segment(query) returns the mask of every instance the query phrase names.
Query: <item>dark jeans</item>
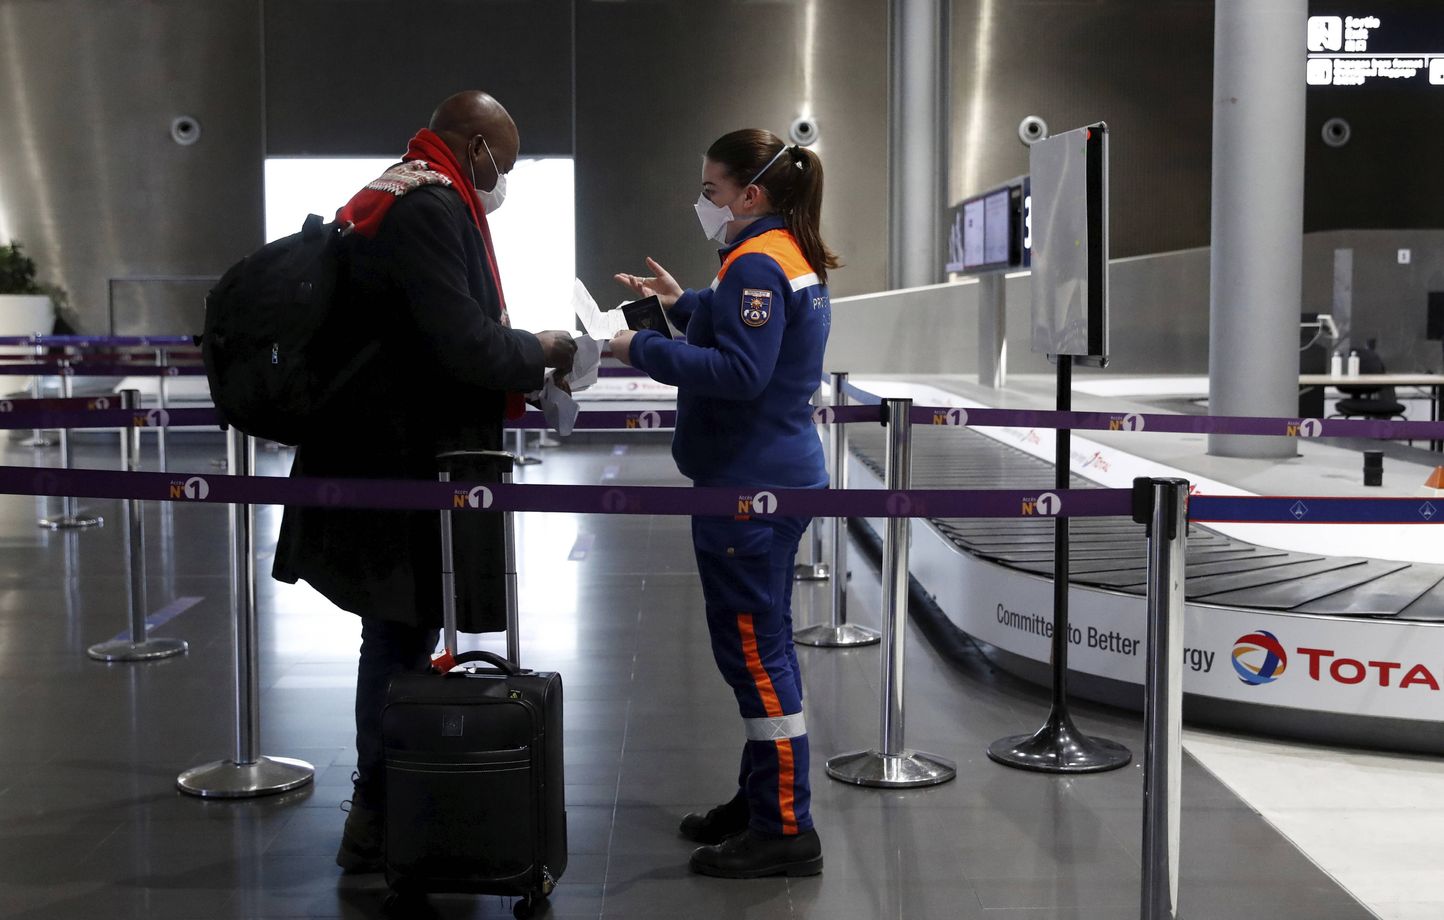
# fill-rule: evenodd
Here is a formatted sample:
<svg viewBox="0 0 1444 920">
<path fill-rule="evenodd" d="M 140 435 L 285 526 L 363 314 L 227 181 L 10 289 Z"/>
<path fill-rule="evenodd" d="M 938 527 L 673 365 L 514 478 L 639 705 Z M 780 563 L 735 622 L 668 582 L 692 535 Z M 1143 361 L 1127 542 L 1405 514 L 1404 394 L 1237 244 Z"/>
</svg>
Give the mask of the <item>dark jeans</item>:
<svg viewBox="0 0 1444 920">
<path fill-rule="evenodd" d="M 438 642 L 440 630 L 362 616 L 362 630 L 355 705 L 357 768 L 354 799 L 364 807 L 380 810 L 384 804 L 384 754 L 381 733 L 382 714 L 390 680 L 395 675 L 411 671 L 425 671 Z"/>
</svg>

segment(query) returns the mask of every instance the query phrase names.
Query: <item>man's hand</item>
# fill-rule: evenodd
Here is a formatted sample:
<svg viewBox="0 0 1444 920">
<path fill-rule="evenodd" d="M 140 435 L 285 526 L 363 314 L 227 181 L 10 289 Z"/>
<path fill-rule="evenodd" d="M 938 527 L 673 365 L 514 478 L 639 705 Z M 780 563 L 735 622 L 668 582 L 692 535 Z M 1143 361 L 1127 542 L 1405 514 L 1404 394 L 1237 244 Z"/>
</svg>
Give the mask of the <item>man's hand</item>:
<svg viewBox="0 0 1444 920">
<path fill-rule="evenodd" d="M 666 270 L 649 256 L 646 260 L 648 268 L 656 274 L 650 278 L 622 273 L 614 275 L 615 280 L 627 287 L 640 298 L 655 295 L 664 308 L 669 309 L 684 292 L 681 287 Z"/>
<path fill-rule="evenodd" d="M 576 351 L 576 344 L 570 332 L 553 330 L 540 332 L 535 334 L 544 352 L 544 366 L 556 369 L 558 378 L 570 372 Z"/>
<path fill-rule="evenodd" d="M 636 331 L 630 330 L 622 330 L 615 334 L 610 343 L 611 356 L 627 366 L 633 366 L 630 353 L 630 346 Z"/>
</svg>

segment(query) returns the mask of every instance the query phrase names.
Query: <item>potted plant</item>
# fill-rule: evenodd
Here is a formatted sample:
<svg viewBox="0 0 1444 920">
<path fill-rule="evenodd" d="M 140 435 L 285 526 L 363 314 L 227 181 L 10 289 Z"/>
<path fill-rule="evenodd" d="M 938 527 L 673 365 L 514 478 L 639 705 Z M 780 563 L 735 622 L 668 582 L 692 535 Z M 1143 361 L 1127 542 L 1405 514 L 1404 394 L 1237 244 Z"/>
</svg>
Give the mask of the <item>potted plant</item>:
<svg viewBox="0 0 1444 920">
<path fill-rule="evenodd" d="M 36 279 L 36 264 L 23 252 L 20 241 L 13 241 L 6 245 L 0 245 L 0 335 L 25 335 L 33 333 L 50 334 L 55 324 L 56 298 L 65 299 L 64 292 L 57 287 L 39 284 Z"/>
</svg>

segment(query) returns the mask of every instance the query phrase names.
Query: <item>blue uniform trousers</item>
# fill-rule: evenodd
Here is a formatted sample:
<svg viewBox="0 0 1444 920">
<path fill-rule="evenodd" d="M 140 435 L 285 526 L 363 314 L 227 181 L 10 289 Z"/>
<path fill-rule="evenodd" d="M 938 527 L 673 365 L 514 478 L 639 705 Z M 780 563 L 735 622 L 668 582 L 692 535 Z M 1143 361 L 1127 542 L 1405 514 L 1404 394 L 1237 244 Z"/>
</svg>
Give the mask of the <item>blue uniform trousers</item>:
<svg viewBox="0 0 1444 920">
<path fill-rule="evenodd" d="M 796 835 L 813 827 L 810 813 L 809 748 L 802 712 L 802 682 L 792 639 L 791 599 L 796 552 L 809 518 L 738 519 L 694 516 L 691 526 L 714 656 L 721 673 L 736 695 L 747 737 L 741 761 L 739 784 L 750 805 L 750 827 L 767 835 Z"/>
</svg>

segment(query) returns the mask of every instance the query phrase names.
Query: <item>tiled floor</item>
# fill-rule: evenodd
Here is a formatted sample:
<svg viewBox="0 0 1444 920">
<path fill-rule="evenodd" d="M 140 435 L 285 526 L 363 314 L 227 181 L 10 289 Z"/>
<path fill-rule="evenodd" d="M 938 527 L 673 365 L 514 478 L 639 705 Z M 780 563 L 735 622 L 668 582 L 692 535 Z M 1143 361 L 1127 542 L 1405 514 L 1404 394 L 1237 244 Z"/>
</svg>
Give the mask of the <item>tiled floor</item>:
<svg viewBox="0 0 1444 920">
<path fill-rule="evenodd" d="M 814 760 L 814 806 L 827 864 L 821 878 L 735 882 L 690 876 L 677 816 L 729 796 L 741 734 L 731 698 L 711 663 L 684 519 L 540 515 L 521 520 L 523 659 L 527 666 L 559 670 L 565 678 L 570 865 L 551 903 L 554 917 L 955 918 L 1114 920 L 1138 916 L 1141 772 L 1136 765 L 1110 774 L 1067 778 L 1010 771 L 986 760 L 986 742 L 1039 725 L 1046 699 L 1035 689 L 998 674 L 969 646 L 942 652 L 914 630 L 909 633 L 908 744 L 958 761 L 956 782 L 906 793 L 861 789 L 830 781 L 820 766 L 827 756 L 876 743 L 878 650 L 802 650 Z M 52 534 L 36 528 L 37 499 L 3 496 L 0 506 L 0 915 L 30 918 L 378 917 L 385 888 L 378 876 L 342 877 L 332 862 L 353 764 L 351 710 L 357 624 L 308 590 L 261 581 L 262 752 L 307 759 L 316 765 L 316 784 L 283 798 L 235 802 L 200 801 L 174 792 L 175 776 L 188 766 L 233 754 L 234 724 L 224 507 L 166 506 L 147 511 L 150 608 L 158 609 L 179 596 L 203 599 L 159 630 L 191 643 L 186 656 L 144 665 L 102 665 L 85 658 L 85 648 L 126 628 L 119 503 L 87 502 L 109 519 L 97 532 Z M 1371 916 L 1240 799 L 1190 760 L 1184 770 L 1182 917 L 1192 920 L 1254 916 L 1327 920 Z M 680 484 L 663 443 L 638 437 L 619 445 L 575 443 L 545 452 L 546 463 L 522 472 L 525 481 L 596 483 L 611 466 L 618 482 Z M 220 438 L 180 435 L 171 439 L 172 468 L 212 472 Z M 1081 725 L 1142 749 L 1136 717 L 1080 706 Z M 854 620 L 875 622 L 879 587 L 868 561 L 855 557 L 850 606 Z M 510 917 L 504 898 L 434 898 L 440 917 Z M 799 586 L 795 617 L 801 625 L 823 619 L 827 585 Z M 81 447 L 78 465 L 113 466 L 112 439 L 90 438 Z M 260 513 L 259 566 L 267 571 L 278 513 Z M 262 453 L 262 473 L 281 473 L 286 454 Z M 30 463 L 33 452 L 8 446 L 2 462 Z"/>
</svg>

